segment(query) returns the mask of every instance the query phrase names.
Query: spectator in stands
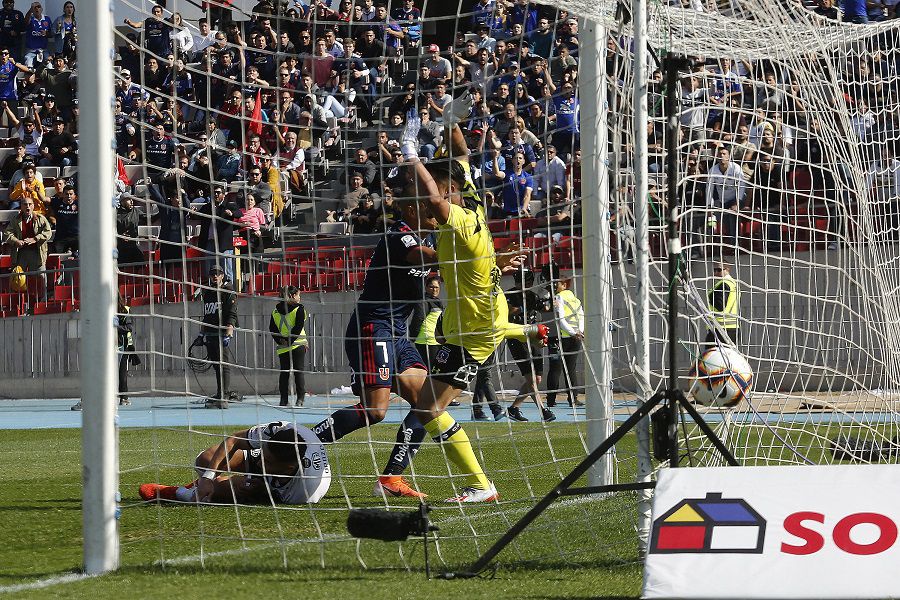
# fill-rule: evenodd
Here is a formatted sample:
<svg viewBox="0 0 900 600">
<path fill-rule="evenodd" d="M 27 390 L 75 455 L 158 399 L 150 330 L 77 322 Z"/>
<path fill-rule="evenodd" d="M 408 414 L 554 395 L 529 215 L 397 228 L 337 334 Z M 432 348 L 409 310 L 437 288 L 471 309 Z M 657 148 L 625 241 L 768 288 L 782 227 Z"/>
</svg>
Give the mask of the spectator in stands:
<svg viewBox="0 0 900 600">
<path fill-rule="evenodd" d="M 198 21 L 198 28 L 197 32 L 192 32 L 192 48 L 193 54 L 191 62 L 200 62 L 207 48 L 214 46 L 218 32 L 210 28 L 209 21 L 206 17 L 201 17 Z"/>
<path fill-rule="evenodd" d="M 160 255 L 159 259 L 164 268 L 175 267 L 181 267 L 183 258 L 185 254 L 185 245 L 189 242 L 188 229 L 188 213 L 183 207 L 181 195 L 177 190 L 154 184 L 150 186 L 151 195 L 157 203 L 159 210 L 157 217 L 160 229 L 158 235 Z M 222 186 L 218 185 L 214 188 L 224 194 Z"/>
<path fill-rule="evenodd" d="M 74 92 L 73 83 L 76 78 L 75 74 L 70 70 L 65 55 L 57 54 L 53 59 L 53 69 L 46 68 L 41 72 L 40 79 L 44 84 L 48 95 L 52 94 L 56 101 L 59 110 L 64 119 L 70 118 L 74 99 Z"/>
<path fill-rule="evenodd" d="M 738 217 L 741 206 L 745 202 L 746 187 L 741 166 L 731 161 L 731 154 L 729 149 L 723 146 L 717 151 L 717 161 L 709 170 L 707 178 L 706 200 L 707 206 L 712 212 L 712 216 L 719 224 L 722 243 L 734 248 L 737 244 L 738 224 Z"/>
<path fill-rule="evenodd" d="M 15 111 L 19 104 L 19 97 L 17 87 L 17 76 L 19 71 L 32 74 L 35 73 L 30 68 L 23 64 L 16 62 L 11 56 L 9 48 L 2 48 L 0 51 L 0 101 L 5 113 L 6 107 L 10 107 L 15 115 Z"/>
<path fill-rule="evenodd" d="M 503 154 L 491 143 L 487 143 L 485 147 L 484 156 L 482 167 L 483 182 L 486 189 L 495 192 L 499 192 L 506 179 L 506 174 L 507 164 Z"/>
<path fill-rule="evenodd" d="M 48 208 L 48 202 L 42 181 L 37 178 L 36 173 L 36 168 L 33 163 L 25 163 L 22 170 L 23 174 L 22 178 L 14 184 L 9 193 L 10 203 L 10 208 L 14 209 L 19 207 L 25 198 L 32 200 L 32 205 L 35 212 L 42 215 L 46 215 Z"/>
<path fill-rule="evenodd" d="M 197 244 L 209 253 L 208 257 L 204 264 L 205 270 L 208 275 L 214 265 L 224 266 L 226 281 L 234 282 L 234 247 L 233 243 L 234 231 L 240 209 L 224 193 L 220 195 L 214 194 L 212 201 L 202 206 L 198 212 L 197 217 L 201 222 L 201 228 Z"/>
<path fill-rule="evenodd" d="M 144 161 L 151 167 L 155 167 L 161 170 L 172 169 L 175 165 L 175 155 L 176 145 L 174 141 L 166 135 L 165 126 L 161 124 L 154 126 L 154 133 L 152 137 L 145 142 L 145 148 Z"/>
<path fill-rule="evenodd" d="M 512 168 L 506 176 L 503 189 L 503 208 L 507 217 L 530 216 L 529 204 L 534 187 L 533 178 L 524 170 L 526 158 L 523 151 L 515 151 L 511 158 Z"/>
<path fill-rule="evenodd" d="M 515 103 L 509 102 L 502 106 L 503 112 L 495 117 L 492 127 L 498 138 L 504 142 L 509 140 L 510 131 L 517 128 L 517 117 Z M 503 89 L 508 89 L 505 84 L 499 87 Z"/>
<path fill-rule="evenodd" d="M 775 137 L 775 131 L 773 127 L 766 127 L 763 131 L 762 139 L 757 153 L 753 162 L 752 191 L 752 200 L 753 208 L 760 211 L 767 222 L 767 242 L 769 249 L 780 249 L 781 231 L 781 225 L 783 218 L 783 191 L 787 184 L 786 161 L 788 157 L 786 151 L 782 145 Z"/>
<path fill-rule="evenodd" d="M 580 202 L 567 199 L 564 190 L 561 186 L 554 186 L 550 191 L 546 207 L 537 213 L 536 217 L 538 222 L 535 237 L 550 237 L 557 242 L 562 236 L 569 236 L 576 235 L 576 230 L 581 228 L 581 207 Z"/>
<path fill-rule="evenodd" d="M 376 179 L 378 175 L 376 165 L 369 159 L 368 154 L 365 149 L 360 148 L 356 150 L 355 160 L 347 165 L 347 174 L 349 183 L 349 177 L 358 172 L 363 178 L 363 186 L 370 189 L 376 183 Z"/>
<path fill-rule="evenodd" d="M 553 135 L 553 144 L 561 156 L 567 156 L 580 148 L 580 112 L 579 101 L 576 96 L 574 83 L 567 82 L 561 86 L 560 95 L 554 99 L 555 131 Z"/>
<path fill-rule="evenodd" d="M 21 170 L 24 163 L 27 157 L 25 145 L 19 140 L 15 140 L 15 153 L 6 158 L 0 170 L 0 182 L 8 185 L 16 172 Z"/>
<path fill-rule="evenodd" d="M 26 22 L 25 37 L 25 51 L 24 62 L 30 68 L 34 67 L 35 63 L 44 63 L 45 55 L 48 51 L 49 38 L 52 31 L 52 22 L 43 12 L 43 7 L 40 2 L 33 2 L 30 11 L 25 17 Z"/>
<path fill-rule="evenodd" d="M 121 101 L 122 111 L 127 114 L 132 113 L 137 107 L 138 100 L 145 100 L 149 99 L 149 94 L 137 83 L 132 81 L 132 74 L 130 70 L 126 69 L 122 69 L 120 73 L 120 77 L 117 81 L 116 97 Z"/>
<path fill-rule="evenodd" d="M 27 274 L 38 274 L 41 292 L 46 298 L 46 278 L 45 269 L 48 252 L 48 242 L 52 235 L 51 226 L 47 218 L 43 215 L 35 211 L 35 205 L 32 197 L 24 197 L 19 208 L 19 212 L 7 226 L 4 237 L 4 243 L 10 247 L 11 261 L 13 268 L 20 267 Z"/>
<path fill-rule="evenodd" d="M 153 98 L 160 98 L 165 92 L 163 85 L 166 73 L 161 70 L 159 62 L 155 57 L 150 56 L 146 60 L 142 74 L 141 84 Z"/>
<path fill-rule="evenodd" d="M 422 61 L 422 66 L 427 67 L 429 71 L 430 78 L 438 81 L 450 79 L 451 75 L 452 66 L 449 60 L 440 56 L 440 47 L 436 44 L 430 44 L 428 48 L 429 56 Z"/>
<path fill-rule="evenodd" d="M 17 50 L 20 46 L 22 35 L 25 29 L 25 18 L 21 11 L 15 9 L 15 0 L 3 0 L 0 12 L 0 46 L 12 50 Z"/>
<path fill-rule="evenodd" d="M 167 56 L 172 50 L 172 44 L 171 40 L 172 28 L 171 24 L 164 19 L 163 14 L 163 6 L 156 4 L 152 9 L 152 17 L 136 22 L 127 18 L 124 20 L 125 24 L 135 29 L 139 29 L 143 28 L 142 38 L 144 47 L 151 53 L 158 56 Z"/>
<path fill-rule="evenodd" d="M 273 210 L 273 189 L 270 185 L 267 179 L 263 179 L 263 170 L 268 177 L 269 168 L 259 164 L 259 166 L 251 166 L 247 171 L 247 176 L 246 187 L 249 193 L 253 193 L 255 197 L 257 206 L 267 215 L 272 214 Z"/>
<path fill-rule="evenodd" d="M 72 185 L 63 185 L 61 197 L 54 196 L 51 202 L 51 210 L 55 220 L 56 231 L 53 242 L 55 253 L 64 253 L 70 251 L 77 254 L 79 247 L 79 205 L 75 189 Z M 57 182 L 63 180 L 57 178 Z"/>
<path fill-rule="evenodd" d="M 39 162 L 42 166 L 51 166 L 66 167 L 75 164 L 77 157 L 76 147 L 77 143 L 73 135 L 65 130 L 66 124 L 65 120 L 61 117 L 57 117 L 54 123 L 53 128 L 49 134 L 43 136 L 43 143 L 41 149 L 41 158 Z"/>
<path fill-rule="evenodd" d="M 525 158 L 525 169 L 531 173 L 536 165 L 536 156 L 532 146 L 522 140 L 522 135 L 517 125 L 509 130 L 507 140 L 502 149 L 503 154 L 507 164 L 514 164 L 513 156 L 517 153 L 521 153 Z"/>
<path fill-rule="evenodd" d="M 119 264 L 134 264 L 144 262 L 145 258 L 143 252 L 138 245 L 137 240 L 139 233 L 138 227 L 141 221 L 141 216 L 134 204 L 134 196 L 128 195 L 122 195 L 116 216 L 117 247 Z"/>
<path fill-rule="evenodd" d="M 371 196 L 363 196 L 358 206 L 351 211 L 349 217 L 351 228 L 351 233 L 357 235 L 374 233 L 377 219 L 381 216 L 380 212 L 374 208 L 374 202 Z"/>
<path fill-rule="evenodd" d="M 55 51 L 59 53 L 63 51 L 64 41 L 67 36 L 76 31 L 75 7 L 73 2 L 67 0 L 63 6 L 63 14 L 56 18 L 53 23 L 52 30 L 55 41 Z"/>
<path fill-rule="evenodd" d="M 418 155 L 427 159 L 432 159 L 435 153 L 442 143 L 443 137 L 443 129 L 439 123 L 431 120 L 431 111 L 425 108 L 419 110 L 420 126 L 417 139 L 418 147 Z"/>
<path fill-rule="evenodd" d="M 422 25 L 421 27 L 422 13 L 414 4 L 414 0 L 403 0 L 403 4 L 392 9 L 391 16 L 401 28 L 401 30 L 404 35 L 403 39 L 404 45 L 408 48 L 416 48 L 420 45 L 422 33 Z"/>
<path fill-rule="evenodd" d="M 289 131 L 284 135 L 285 143 L 281 147 L 278 156 L 278 161 L 277 165 L 281 172 L 286 174 L 291 191 L 298 193 L 303 193 L 306 185 L 305 156 L 303 149 L 299 148 L 297 131 Z"/>
<path fill-rule="evenodd" d="M 218 158 L 215 167 L 215 179 L 229 183 L 239 178 L 241 170 L 242 157 L 240 153 L 237 140 L 231 139 L 227 143 L 227 152 Z"/>
<path fill-rule="evenodd" d="M 247 242 L 252 253 L 261 254 L 264 250 L 264 245 L 262 235 L 262 227 L 267 224 L 266 213 L 256 206 L 256 197 L 252 192 L 248 192 L 245 196 L 245 207 L 240 210 L 240 216 L 238 220 L 240 227 L 239 233 Z"/>
<path fill-rule="evenodd" d="M 43 142 L 43 133 L 32 118 L 25 118 L 20 121 L 12 112 L 7 104 L 7 116 L 18 129 L 19 140 L 24 146 L 28 155 L 36 159 L 40 154 L 40 148 Z"/>
<path fill-rule="evenodd" d="M 551 28 L 549 18 L 543 16 L 538 18 L 537 28 L 535 30 L 528 32 L 526 38 L 531 44 L 533 53 L 549 61 L 555 42 L 555 31 Z"/>
<path fill-rule="evenodd" d="M 563 160 L 557 156 L 556 148 L 552 145 L 548 145 L 546 151 L 546 155 L 538 161 L 534 170 L 535 198 L 541 200 L 548 198 L 550 190 L 555 187 L 560 187 L 564 192 L 564 197 L 568 197 L 568 181 L 566 175 L 566 166 Z"/>
<path fill-rule="evenodd" d="M 369 82 L 368 93 L 370 97 L 370 106 L 374 100 L 378 86 L 387 74 L 387 49 L 384 43 L 380 40 L 376 39 L 375 30 L 371 28 L 368 28 L 363 31 L 362 35 L 357 41 L 357 52 L 362 59 L 369 70 Z"/>
<path fill-rule="evenodd" d="M 345 208 L 352 209 L 356 207 L 360 204 L 363 197 L 370 197 L 370 193 L 369 189 L 363 186 L 363 177 L 359 172 L 351 174 L 349 181 L 349 187 L 343 197 L 343 203 Z"/>
</svg>

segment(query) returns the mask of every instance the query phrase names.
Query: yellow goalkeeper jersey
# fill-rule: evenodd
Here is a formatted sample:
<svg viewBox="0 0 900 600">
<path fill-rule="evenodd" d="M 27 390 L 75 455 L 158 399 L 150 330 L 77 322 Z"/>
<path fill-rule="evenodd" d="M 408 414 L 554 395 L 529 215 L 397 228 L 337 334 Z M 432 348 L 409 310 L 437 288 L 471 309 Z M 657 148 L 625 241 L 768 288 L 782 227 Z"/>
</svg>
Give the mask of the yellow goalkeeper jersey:
<svg viewBox="0 0 900 600">
<path fill-rule="evenodd" d="M 492 237 L 487 225 L 480 200 L 472 183 L 468 180 L 463 192 L 465 207 L 451 204 L 448 222 L 439 226 L 437 245 L 437 255 L 441 274 L 446 286 L 448 301 L 443 317 L 443 334 L 448 343 L 464 347 L 477 362 L 485 362 L 505 338 L 508 319 L 508 306 L 500 285 L 501 273 L 496 263 Z M 469 166 L 463 162 L 467 172 Z"/>
</svg>

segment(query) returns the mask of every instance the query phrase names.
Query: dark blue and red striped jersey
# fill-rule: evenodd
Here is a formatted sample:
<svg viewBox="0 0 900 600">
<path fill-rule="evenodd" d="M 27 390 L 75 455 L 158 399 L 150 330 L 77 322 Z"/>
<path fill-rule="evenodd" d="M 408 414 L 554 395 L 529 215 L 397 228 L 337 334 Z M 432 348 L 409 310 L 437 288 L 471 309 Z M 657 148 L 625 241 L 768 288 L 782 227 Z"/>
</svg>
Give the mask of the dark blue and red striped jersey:
<svg viewBox="0 0 900 600">
<path fill-rule="evenodd" d="M 431 241 L 422 238 L 404 222 L 398 221 L 388 229 L 374 250 L 365 278 L 363 291 L 359 299 L 356 313 L 360 323 L 377 320 L 391 323 L 396 335 L 405 335 L 407 330 L 407 322 L 413 311 L 414 305 L 423 299 L 423 280 L 430 272 L 430 267 L 420 264 L 412 264 L 406 260 L 409 252 L 420 246 L 433 247 Z"/>
</svg>

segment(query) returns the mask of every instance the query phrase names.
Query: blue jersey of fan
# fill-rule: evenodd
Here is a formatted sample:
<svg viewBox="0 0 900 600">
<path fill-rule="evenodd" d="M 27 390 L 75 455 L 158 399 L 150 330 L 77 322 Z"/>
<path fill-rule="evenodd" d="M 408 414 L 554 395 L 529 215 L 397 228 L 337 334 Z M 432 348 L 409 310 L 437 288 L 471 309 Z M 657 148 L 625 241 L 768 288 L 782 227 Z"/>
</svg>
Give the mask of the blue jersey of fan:
<svg viewBox="0 0 900 600">
<path fill-rule="evenodd" d="M 412 264 L 406 259 L 410 252 L 420 246 L 433 247 L 432 241 L 423 239 L 404 222 L 400 221 L 391 226 L 376 246 L 366 274 L 363 291 L 358 301 L 356 315 L 360 323 L 375 321 L 383 321 L 391 324 L 396 336 L 406 335 L 408 320 L 414 309 L 414 305 L 423 299 L 422 281 L 430 272 L 429 267 L 418 264 Z"/>
<path fill-rule="evenodd" d="M 4 100 L 17 99 L 17 94 L 16 77 L 18 70 L 14 61 L 10 60 L 0 65 L 0 99 Z"/>
</svg>

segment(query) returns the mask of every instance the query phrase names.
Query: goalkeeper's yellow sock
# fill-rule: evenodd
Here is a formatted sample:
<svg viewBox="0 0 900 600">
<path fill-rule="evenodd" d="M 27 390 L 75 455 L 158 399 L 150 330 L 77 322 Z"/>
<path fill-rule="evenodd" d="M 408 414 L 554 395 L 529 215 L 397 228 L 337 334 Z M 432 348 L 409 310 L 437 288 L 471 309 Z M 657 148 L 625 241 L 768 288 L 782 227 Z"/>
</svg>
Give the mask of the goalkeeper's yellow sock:
<svg viewBox="0 0 900 600">
<path fill-rule="evenodd" d="M 429 435 L 444 448 L 449 459 L 465 474 L 467 485 L 479 489 L 485 490 L 490 487 L 490 483 L 483 471 L 475 455 L 467 434 L 449 413 L 444 412 L 424 426 Z"/>
</svg>

